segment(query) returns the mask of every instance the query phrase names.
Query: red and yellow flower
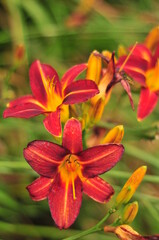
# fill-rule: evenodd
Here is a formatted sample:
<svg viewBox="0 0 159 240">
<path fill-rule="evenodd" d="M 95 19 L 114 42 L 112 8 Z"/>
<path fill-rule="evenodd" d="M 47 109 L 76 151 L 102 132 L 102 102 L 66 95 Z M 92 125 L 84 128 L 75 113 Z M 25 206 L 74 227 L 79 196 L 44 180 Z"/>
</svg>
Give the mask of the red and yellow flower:
<svg viewBox="0 0 159 240">
<path fill-rule="evenodd" d="M 124 67 L 124 71 L 131 77 L 140 84 L 141 84 L 141 90 L 139 102 L 138 107 L 137 117 L 139 121 L 140 121 L 147 117 L 154 109 L 158 101 L 159 95 L 159 27 L 156 27 L 149 33 L 144 43 L 142 44 L 138 44 L 126 63 Z M 127 56 L 123 55 L 125 56 L 120 57 L 118 61 L 117 66 L 120 67 L 123 63 L 125 60 Z"/>
<path fill-rule="evenodd" d="M 9 117 L 24 118 L 28 118 L 36 116 L 40 114 L 45 114 L 44 125 L 47 130 L 52 134 L 56 136 L 61 136 L 61 121 L 65 123 L 69 116 L 68 105 L 85 101 L 92 97 L 99 92 L 97 86 L 93 81 L 89 80 L 81 80 L 74 82 L 75 78 L 83 71 L 87 68 L 87 64 L 82 64 L 76 65 L 71 68 L 65 73 L 60 81 L 57 73 L 54 68 L 48 65 L 40 63 L 38 60 L 33 62 L 31 66 L 29 72 L 31 89 L 33 95 L 29 95 L 21 97 L 9 103 L 7 109 L 4 111 L 3 116 L 5 118 Z"/>
<path fill-rule="evenodd" d="M 82 131 L 80 122 L 77 120 L 72 118 L 65 124 L 63 136 L 62 147 L 54 143 L 45 141 L 34 141 L 30 143 L 24 151 L 24 157 L 30 165 L 41 177 L 37 179 L 31 184 L 27 188 L 33 200 L 38 201 L 48 198 L 48 200 L 52 216 L 55 222 L 60 229 L 69 227 L 75 220 L 79 212 L 82 200 L 82 191 L 97 202 L 105 203 L 110 199 L 114 192 L 113 188 L 105 181 L 97 176 L 109 170 L 114 166 L 115 166 L 122 156 L 124 149 L 121 144 L 106 144 L 92 147 L 83 151 L 82 142 Z"/>
</svg>

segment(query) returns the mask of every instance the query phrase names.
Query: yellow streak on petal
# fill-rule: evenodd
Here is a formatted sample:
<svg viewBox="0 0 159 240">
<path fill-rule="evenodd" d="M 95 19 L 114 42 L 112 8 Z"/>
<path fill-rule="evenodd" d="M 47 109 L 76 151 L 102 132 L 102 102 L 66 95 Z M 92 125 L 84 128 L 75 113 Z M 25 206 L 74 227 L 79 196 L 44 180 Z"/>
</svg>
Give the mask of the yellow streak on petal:
<svg viewBox="0 0 159 240">
<path fill-rule="evenodd" d="M 133 52 L 137 44 L 137 42 L 136 42 L 131 50 L 123 63 L 119 70 L 120 73 L 123 69 L 129 58 Z"/>
<path fill-rule="evenodd" d="M 146 172 L 147 168 L 146 166 L 141 166 L 143 167 L 138 168 L 131 176 L 125 184 L 122 189 L 119 193 L 116 198 L 115 205 L 116 209 L 117 208 L 122 204 L 124 204 L 128 202 L 131 198 L 140 184 Z"/>
<path fill-rule="evenodd" d="M 72 175 L 72 182 L 73 196 L 74 201 L 76 198 L 75 192 L 75 188 L 74 179 L 75 181 L 73 174 Z"/>
<path fill-rule="evenodd" d="M 115 127 L 109 131 L 105 137 L 102 142 L 102 144 L 109 143 L 120 143 L 122 141 L 124 134 L 124 129 L 123 125 L 119 125 Z"/>
</svg>

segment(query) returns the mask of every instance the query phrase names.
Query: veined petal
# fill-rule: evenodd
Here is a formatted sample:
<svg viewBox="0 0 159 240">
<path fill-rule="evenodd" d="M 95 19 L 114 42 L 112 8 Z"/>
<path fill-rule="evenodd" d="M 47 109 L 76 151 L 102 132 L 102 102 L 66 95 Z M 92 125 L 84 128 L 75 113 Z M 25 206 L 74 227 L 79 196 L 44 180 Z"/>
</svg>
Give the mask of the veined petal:
<svg viewBox="0 0 159 240">
<path fill-rule="evenodd" d="M 7 104 L 7 107 L 11 107 L 22 104 L 27 103 L 36 103 L 42 106 L 35 98 L 34 99 L 32 95 L 26 95 L 21 97 L 20 97 L 11 101 Z"/>
<path fill-rule="evenodd" d="M 77 153 L 83 150 L 82 141 L 82 133 L 81 124 L 78 120 L 71 118 L 73 119 L 68 120 L 66 124 L 65 124 L 63 136 L 63 140 L 62 145 L 72 153 Z"/>
<path fill-rule="evenodd" d="M 68 154 L 68 151 L 62 147 L 56 144 L 46 141 L 34 141 L 30 143 L 29 143 L 27 147 L 28 148 L 25 148 L 23 153 L 26 160 L 33 169 L 39 174 L 45 177 L 52 178 L 56 173 L 58 167 L 61 162 L 65 156 L 66 155 Z"/>
<path fill-rule="evenodd" d="M 145 78 L 146 80 L 145 76 L 145 72 L 144 74 L 140 72 L 135 71 L 137 70 L 126 68 L 124 68 L 124 71 L 132 78 L 137 82 L 143 86 L 147 85 L 145 83 Z"/>
<path fill-rule="evenodd" d="M 58 93 L 60 92 L 60 84 L 58 76 L 56 71 L 50 66 L 45 64 L 41 64 L 39 60 L 35 60 L 37 61 L 33 62 L 30 68 L 29 72 L 31 89 L 32 89 L 32 92 L 35 98 L 44 105 L 47 105 L 47 92 L 48 86 L 50 83 L 50 81 L 56 83 L 56 84 L 55 88 Z"/>
<path fill-rule="evenodd" d="M 93 81 L 89 80 L 79 80 L 77 81 L 72 83 L 68 86 L 66 88 L 64 92 L 64 96 L 65 95 L 63 103 L 66 104 L 71 104 L 83 102 L 91 98 L 98 93 L 99 93 L 99 91 L 96 84 Z"/>
<path fill-rule="evenodd" d="M 24 118 L 30 118 L 38 115 L 45 112 L 45 109 L 35 103 L 27 102 L 29 103 L 25 102 L 27 103 L 23 103 L 18 105 L 13 105 L 13 106 L 6 109 L 3 113 L 3 117 L 5 118 L 9 117 Z M 12 106 L 12 103 L 11 104 Z"/>
<path fill-rule="evenodd" d="M 60 109 L 57 109 L 57 111 L 50 113 L 49 114 L 44 120 L 43 122 L 45 127 L 49 133 L 50 132 L 53 135 L 59 137 L 61 136 L 61 129 L 60 114 Z"/>
<path fill-rule="evenodd" d="M 82 169 L 82 174 L 86 177 L 93 177 L 103 173 L 109 170 L 114 166 L 117 164 L 117 163 L 121 158 L 124 151 L 124 149 L 123 145 L 112 144 L 108 144 L 106 145 L 102 145 L 93 147 L 83 151 L 84 152 L 79 153 L 78 155 Z"/>
<path fill-rule="evenodd" d="M 124 71 L 126 68 L 133 69 L 137 69 L 135 70 L 142 73 L 146 71 L 148 67 L 148 63 L 147 60 L 144 59 L 137 56 L 138 55 L 133 55 L 133 53 L 132 53 L 126 63 L 125 62 Z M 125 55 L 119 58 L 117 63 L 116 65 L 118 68 L 121 67 L 125 60 L 126 60 L 127 56 L 128 55 Z"/>
<path fill-rule="evenodd" d="M 150 50 L 143 44 L 137 44 L 132 54 L 133 55 L 134 55 L 139 58 L 144 59 L 148 62 L 151 62 L 152 58 L 152 55 Z M 133 47 L 130 47 L 130 51 L 131 49 Z"/>
<path fill-rule="evenodd" d="M 111 185 L 110 185 L 102 179 L 98 177 L 93 177 L 95 178 L 90 178 L 83 181 L 83 192 L 86 194 L 94 200 L 98 202 L 104 203 L 109 201 L 110 199 L 114 193 L 114 191 Z"/>
<path fill-rule="evenodd" d="M 73 198 L 73 188 L 72 183 L 68 181 L 64 182 L 61 180 L 60 175 L 57 175 L 53 183 L 52 188 L 48 196 L 48 200 L 51 213 L 52 217 L 54 220 L 56 224 L 60 229 L 65 228 L 65 229 L 72 225 L 77 217 L 78 216 L 81 205 L 82 199 L 81 182 L 79 178 L 76 178 L 75 183 L 74 181 L 75 189 L 76 199 Z"/>
<path fill-rule="evenodd" d="M 62 89 L 64 90 L 67 86 L 73 82 L 77 76 L 81 73 L 87 68 L 87 64 L 79 64 L 77 65 L 76 65 L 70 68 L 63 76 L 61 80 Z"/>
<path fill-rule="evenodd" d="M 28 193 L 29 191 L 30 196 L 32 199 L 32 200 L 36 201 L 40 201 L 46 198 L 47 198 L 48 194 L 54 179 L 52 178 L 40 177 L 34 181 L 29 185 L 27 187 Z"/>
<path fill-rule="evenodd" d="M 139 121 L 140 121 L 147 117 L 154 109 L 157 103 L 159 95 L 155 92 L 150 91 L 148 88 L 142 88 L 141 90 L 139 103 L 138 106 L 137 117 Z"/>
</svg>

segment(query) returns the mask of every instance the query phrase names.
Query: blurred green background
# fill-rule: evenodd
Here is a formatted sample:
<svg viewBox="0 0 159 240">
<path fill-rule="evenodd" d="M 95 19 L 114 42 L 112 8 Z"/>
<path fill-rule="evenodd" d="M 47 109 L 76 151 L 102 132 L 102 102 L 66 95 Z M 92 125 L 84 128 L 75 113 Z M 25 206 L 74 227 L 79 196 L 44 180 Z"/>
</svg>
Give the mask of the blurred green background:
<svg viewBox="0 0 159 240">
<path fill-rule="evenodd" d="M 84 1 L 70 0 L 0 0 L 0 100 L 1 104 L 0 135 L 0 240 L 17 240 L 22 239 L 26 240 L 59 239 L 72 235 L 80 230 L 89 228 L 98 222 L 104 215 L 111 204 L 102 205 L 84 196 L 80 213 L 75 223 L 70 229 L 61 231 L 56 228 L 50 214 L 49 208 L 46 200 L 39 202 L 32 202 L 25 187 L 35 179 L 36 175 L 23 157 L 23 149 L 31 141 L 36 139 L 47 140 L 53 140 L 52 136 L 44 129 L 41 116 L 31 119 L 3 119 L 2 114 L 8 101 L 22 95 L 30 93 L 28 72 L 30 64 L 36 59 L 40 59 L 42 63 L 50 64 L 56 69 L 60 77 L 71 66 L 79 63 L 86 62 L 91 52 L 95 49 L 99 51 L 106 50 L 117 51 L 119 44 L 129 46 L 137 41 L 142 42 L 149 31 L 159 23 L 159 0 L 135 0 L 131 1 L 121 0 L 88 0 Z M 138 123 L 136 119 L 136 110 L 139 97 L 139 88 L 132 87 L 133 98 L 135 103 L 135 112 L 131 108 L 127 97 L 120 85 L 115 87 L 110 101 L 105 110 L 104 115 L 97 127 L 90 132 L 90 138 L 96 137 L 101 131 L 105 131 L 118 124 L 124 124 L 125 132 L 123 143 L 125 147 L 125 154 L 120 163 L 112 170 L 103 176 L 118 192 L 126 180 L 137 167 L 143 165 L 148 165 L 148 173 L 133 199 L 139 201 L 139 212 L 132 226 L 143 235 L 159 233 L 159 178 L 158 174 L 159 170 L 159 116 L 158 105 L 153 113 L 143 123 Z M 99 233 L 82 238 L 91 240 L 98 239 L 117 239 L 113 236 Z"/>
</svg>

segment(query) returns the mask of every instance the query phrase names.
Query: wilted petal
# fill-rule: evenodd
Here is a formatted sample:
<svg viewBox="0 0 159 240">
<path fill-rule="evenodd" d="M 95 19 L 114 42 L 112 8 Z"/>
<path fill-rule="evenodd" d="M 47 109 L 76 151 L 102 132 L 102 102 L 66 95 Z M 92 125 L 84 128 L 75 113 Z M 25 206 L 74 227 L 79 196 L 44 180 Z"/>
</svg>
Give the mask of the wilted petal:
<svg viewBox="0 0 159 240">
<path fill-rule="evenodd" d="M 103 203 L 108 202 L 114 193 L 114 191 L 112 187 L 106 182 L 102 179 L 98 177 L 93 177 L 95 178 L 90 178 L 83 181 L 83 192 L 96 201 L 99 202 Z"/>
<path fill-rule="evenodd" d="M 157 103 L 158 99 L 158 94 L 155 92 L 150 91 L 148 88 L 142 88 L 141 90 L 139 104 L 138 103 L 138 108 L 137 117 L 139 121 L 140 121 L 147 117 L 154 109 Z"/>
<path fill-rule="evenodd" d="M 119 239 L 124 240 L 144 240 L 144 236 L 143 238 L 141 235 L 128 225 L 120 225 L 116 227 L 112 226 L 108 225 L 110 226 L 105 226 L 104 228 L 104 232 L 111 232 L 116 234 Z"/>
<path fill-rule="evenodd" d="M 63 140 L 62 145 L 72 153 L 78 153 L 78 152 L 82 151 L 83 147 L 82 146 L 82 133 L 81 124 L 78 120 L 74 119 L 69 119 L 71 120 L 68 120 L 66 124 L 65 124 L 63 136 Z"/>
<path fill-rule="evenodd" d="M 28 102 L 17 105 L 13 105 L 13 106 L 6 109 L 3 113 L 3 117 L 5 118 L 9 117 L 24 118 L 30 118 L 38 115 L 45 112 L 45 109 L 38 105 L 39 104 L 29 102 L 27 103 Z M 11 104 L 12 106 L 12 103 Z"/>
<path fill-rule="evenodd" d="M 125 80 L 121 80 L 121 83 L 124 89 L 127 93 L 129 98 L 132 109 L 134 110 L 134 105 L 132 97 L 131 90 L 129 83 Z"/>
<path fill-rule="evenodd" d="M 96 85 L 93 81 L 89 80 L 79 80 L 77 81 L 72 83 L 68 86 L 66 88 L 64 92 L 65 97 L 63 103 L 66 104 L 71 104 L 83 102 L 96 95 L 99 91 Z"/>
<path fill-rule="evenodd" d="M 44 141 L 34 141 L 30 143 L 29 143 L 27 147 L 27 148 L 24 149 L 24 156 L 26 160 L 33 169 L 39 174 L 43 176 L 52 178 L 55 175 L 57 168 L 63 159 L 66 154 L 69 152 L 62 147 L 56 144 L 50 142 Z"/>
<path fill-rule="evenodd" d="M 76 65 L 69 69 L 63 76 L 61 80 L 62 89 L 64 90 L 65 88 L 75 80 L 75 78 L 87 68 L 87 65 L 85 64 L 78 64 L 80 65 Z"/>
<path fill-rule="evenodd" d="M 59 175 L 57 175 L 53 183 L 52 188 L 48 196 L 49 205 L 52 217 L 54 220 L 56 224 L 60 229 L 65 228 L 65 229 L 72 225 L 77 217 L 78 216 L 81 205 L 82 200 L 81 181 L 77 177 L 74 183 L 75 185 L 75 194 L 76 198 L 74 200 L 73 195 L 73 188 L 72 183 L 68 181 L 64 182 L 61 179 Z"/>
<path fill-rule="evenodd" d="M 44 105 L 48 104 L 47 103 L 47 90 L 49 82 L 50 81 L 54 81 L 54 84 L 56 81 L 56 91 L 59 92 L 60 90 L 60 85 L 58 76 L 56 71 L 50 66 L 45 64 L 41 64 L 39 60 L 38 60 L 34 62 L 33 62 L 30 68 L 29 72 L 31 89 L 32 89 L 32 92 L 35 98 Z"/>
<path fill-rule="evenodd" d="M 43 199 L 47 198 L 50 188 L 53 182 L 53 179 L 51 178 L 40 177 L 34 181 L 29 185 L 27 187 L 28 193 L 29 191 L 30 197 L 33 199 L 31 200 L 38 201 L 43 200 Z"/>
<path fill-rule="evenodd" d="M 57 109 L 57 111 L 50 113 L 49 114 L 44 120 L 43 122 L 45 127 L 49 133 L 50 132 L 53 135 L 59 137 L 61 136 L 61 129 L 60 114 L 60 109 Z"/>
<path fill-rule="evenodd" d="M 85 177 L 93 177 L 103 173 L 109 170 L 114 166 L 117 164 L 117 163 L 121 158 L 124 151 L 124 147 L 122 145 L 112 144 L 108 144 L 106 145 L 102 145 L 90 148 L 78 154 L 82 168 L 82 172 Z"/>
</svg>

